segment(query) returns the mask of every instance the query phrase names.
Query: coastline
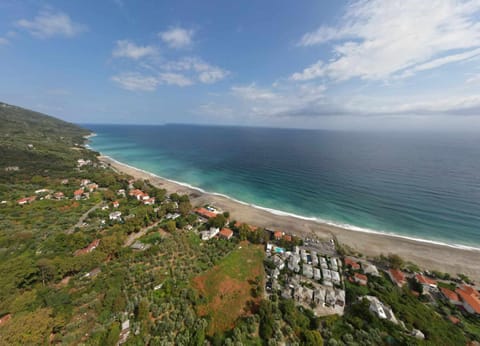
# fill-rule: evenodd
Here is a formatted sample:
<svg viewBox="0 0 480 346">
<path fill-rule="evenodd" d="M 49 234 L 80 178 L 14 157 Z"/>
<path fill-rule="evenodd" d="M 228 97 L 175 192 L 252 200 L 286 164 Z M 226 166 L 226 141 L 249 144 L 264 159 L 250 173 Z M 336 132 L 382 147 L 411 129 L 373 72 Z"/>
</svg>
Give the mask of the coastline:
<svg viewBox="0 0 480 346">
<path fill-rule="evenodd" d="M 161 177 L 154 174 L 118 161 L 108 156 L 100 155 L 99 160 L 120 171 L 139 179 L 148 179 L 152 184 L 165 189 L 170 193 L 176 192 L 188 194 L 194 206 L 210 203 L 224 210 L 228 210 L 232 218 L 258 226 L 270 228 L 277 228 L 292 234 L 296 234 L 306 237 L 315 235 L 321 238 L 329 238 L 336 237 L 339 242 L 347 245 L 367 256 L 376 256 L 382 254 L 396 253 L 406 260 L 417 264 L 425 269 L 436 270 L 453 274 L 463 273 L 476 280 L 480 280 L 480 249 L 463 245 L 451 244 L 411 237 L 374 231 L 348 225 L 340 225 L 323 220 L 293 214 L 243 202 L 222 194 L 209 192 L 188 184 Z"/>
</svg>

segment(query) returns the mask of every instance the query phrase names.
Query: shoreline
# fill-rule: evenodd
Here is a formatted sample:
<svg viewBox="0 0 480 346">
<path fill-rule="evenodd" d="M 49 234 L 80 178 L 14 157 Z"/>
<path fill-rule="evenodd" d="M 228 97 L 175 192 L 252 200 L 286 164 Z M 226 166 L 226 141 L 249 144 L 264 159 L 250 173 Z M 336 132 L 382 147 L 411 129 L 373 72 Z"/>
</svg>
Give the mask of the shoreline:
<svg viewBox="0 0 480 346">
<path fill-rule="evenodd" d="M 148 179 L 152 184 L 165 189 L 170 193 L 175 192 L 189 194 L 193 205 L 201 205 L 210 203 L 230 212 L 232 218 L 258 226 L 270 228 L 278 228 L 285 232 L 305 236 L 314 235 L 321 238 L 334 237 L 341 243 L 349 246 L 367 256 L 376 256 L 382 254 L 396 253 L 405 259 L 427 269 L 447 272 L 454 275 L 460 273 L 465 274 L 476 280 L 480 280 L 480 249 L 459 244 L 449 244 L 437 241 L 411 237 L 365 229 L 351 225 L 344 225 L 312 217 L 307 217 L 260 206 L 242 201 L 223 194 L 207 191 L 189 184 L 162 177 L 155 174 L 119 161 L 110 157 L 101 154 L 98 158 L 118 170 L 140 179 Z"/>
</svg>

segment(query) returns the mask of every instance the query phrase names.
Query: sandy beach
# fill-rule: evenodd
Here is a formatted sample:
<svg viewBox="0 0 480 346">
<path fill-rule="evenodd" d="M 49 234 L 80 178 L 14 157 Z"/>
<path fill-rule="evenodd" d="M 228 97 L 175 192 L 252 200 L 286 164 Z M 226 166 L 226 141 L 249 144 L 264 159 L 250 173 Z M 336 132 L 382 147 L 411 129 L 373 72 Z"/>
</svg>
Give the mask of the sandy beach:
<svg viewBox="0 0 480 346">
<path fill-rule="evenodd" d="M 206 193 L 150 174 L 146 172 L 118 162 L 106 156 L 100 156 L 99 159 L 119 171 L 130 175 L 137 179 L 147 179 L 155 186 L 166 189 L 170 193 L 176 192 L 189 195 L 193 205 L 197 206 L 209 203 L 225 211 L 229 211 L 232 219 L 262 227 L 278 229 L 293 234 L 301 236 L 315 236 L 323 238 L 329 238 L 336 237 L 338 241 L 351 247 L 367 256 L 374 256 L 393 253 L 397 254 L 406 260 L 415 263 L 424 269 L 437 270 L 454 274 L 463 273 L 475 280 L 480 280 L 480 250 L 459 248 L 384 234 L 362 232 L 342 228 L 314 221 L 302 219 L 287 215 L 278 215 L 266 210 L 262 210 L 233 200 L 222 196 Z"/>
</svg>

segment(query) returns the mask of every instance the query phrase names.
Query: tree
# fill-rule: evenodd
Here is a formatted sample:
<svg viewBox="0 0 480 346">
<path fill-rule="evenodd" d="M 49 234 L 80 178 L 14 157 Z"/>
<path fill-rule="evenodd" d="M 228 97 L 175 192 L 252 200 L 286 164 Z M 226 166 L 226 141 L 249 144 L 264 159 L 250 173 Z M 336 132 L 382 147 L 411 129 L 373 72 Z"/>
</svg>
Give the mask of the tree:
<svg viewBox="0 0 480 346">
<path fill-rule="evenodd" d="M 171 220 L 167 222 L 165 226 L 167 231 L 171 233 L 175 232 L 176 228 L 176 222 L 173 220 Z"/>
<path fill-rule="evenodd" d="M 186 201 L 181 201 L 178 208 L 181 214 L 184 216 L 188 215 L 192 208 L 191 204 L 188 200 Z"/>
<path fill-rule="evenodd" d="M 106 336 L 105 341 L 105 345 L 110 346 L 115 346 L 117 343 L 119 338 L 120 332 L 120 327 L 119 323 L 115 322 L 113 322 Z"/>
<path fill-rule="evenodd" d="M 400 269 L 402 268 L 404 263 L 403 259 L 399 256 L 395 254 L 390 254 L 388 257 L 388 261 L 390 266 L 395 269 Z"/>
<path fill-rule="evenodd" d="M 227 220 L 223 214 L 218 214 L 212 219 L 210 219 L 209 223 L 211 227 L 222 228 L 225 226 Z"/>
<path fill-rule="evenodd" d="M 323 339 L 321 335 L 318 331 L 314 330 L 316 331 L 306 330 L 308 331 L 304 331 L 303 336 L 304 345 L 313 346 L 322 346 L 323 344 Z"/>
</svg>

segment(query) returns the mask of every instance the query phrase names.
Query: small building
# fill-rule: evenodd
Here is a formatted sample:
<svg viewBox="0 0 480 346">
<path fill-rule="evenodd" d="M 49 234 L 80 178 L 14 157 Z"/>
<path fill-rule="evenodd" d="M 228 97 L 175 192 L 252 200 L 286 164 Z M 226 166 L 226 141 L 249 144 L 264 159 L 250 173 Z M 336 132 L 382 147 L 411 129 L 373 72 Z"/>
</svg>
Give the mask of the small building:
<svg viewBox="0 0 480 346">
<path fill-rule="evenodd" d="M 31 197 L 27 197 L 19 199 L 17 202 L 19 205 L 23 205 L 31 203 L 36 200 L 36 196 L 29 196 Z"/>
<path fill-rule="evenodd" d="M 217 235 L 220 231 L 219 228 L 217 228 L 211 227 L 209 230 L 203 231 L 200 232 L 201 238 L 201 239 L 205 241 L 211 239 Z"/>
<path fill-rule="evenodd" d="M 120 221 L 121 219 L 121 215 L 123 214 L 119 211 L 116 211 L 109 214 L 109 219 L 113 221 Z"/>
<path fill-rule="evenodd" d="M 84 190 L 82 189 L 77 189 L 79 190 L 75 190 L 74 193 L 74 199 L 76 200 L 80 200 L 84 192 Z"/>
<path fill-rule="evenodd" d="M 308 278 L 313 278 L 313 267 L 311 265 L 307 264 L 304 263 L 302 267 L 303 271 L 303 275 Z"/>
<path fill-rule="evenodd" d="M 98 185 L 95 183 L 90 183 L 86 185 L 86 189 L 87 188 L 89 192 L 94 192 L 97 188 L 98 190 Z"/>
<path fill-rule="evenodd" d="M 113 207 L 114 208 L 118 208 L 120 204 L 119 201 L 115 201 L 112 203 Z"/>
<path fill-rule="evenodd" d="M 445 300 L 454 305 L 462 305 L 462 304 L 458 295 L 458 294 L 451 290 L 444 287 L 441 287 L 439 288 Z"/>
<path fill-rule="evenodd" d="M 460 298 L 463 306 L 466 311 L 471 314 L 480 314 L 480 296 L 479 292 L 472 287 L 467 285 L 463 285 L 455 290 Z"/>
<path fill-rule="evenodd" d="M 277 240 L 281 240 L 283 236 L 283 232 L 279 231 L 275 231 L 273 234 L 274 239 Z"/>
<path fill-rule="evenodd" d="M 347 257 L 347 258 L 344 259 L 345 267 L 350 267 L 354 270 L 359 270 L 360 268 L 360 264 L 352 259 Z"/>
<path fill-rule="evenodd" d="M 126 197 L 126 193 L 124 189 L 120 189 L 117 191 L 117 195 L 124 197 Z"/>
<path fill-rule="evenodd" d="M 198 208 L 194 210 L 196 214 L 207 219 L 213 218 L 217 216 L 218 215 L 214 212 L 208 210 L 204 208 Z"/>
<path fill-rule="evenodd" d="M 59 200 L 61 200 L 65 197 L 63 192 L 55 192 L 53 195 L 54 199 Z"/>
<path fill-rule="evenodd" d="M 397 269 L 393 269 L 393 268 L 388 270 L 388 274 L 392 282 L 398 286 L 398 287 L 402 287 L 406 283 L 406 279 L 405 274 L 401 271 Z"/>
<path fill-rule="evenodd" d="M 155 197 L 151 197 L 151 198 L 144 199 L 143 202 L 144 205 L 154 205 L 155 203 Z M 148 197 L 148 196 L 149 195 L 145 196 Z"/>
<path fill-rule="evenodd" d="M 373 276 L 380 276 L 380 275 L 376 266 L 370 263 L 362 263 L 362 266 L 364 273 Z"/>
<path fill-rule="evenodd" d="M 92 182 L 88 179 L 82 179 L 80 185 L 80 186 L 85 187 Z"/>
<path fill-rule="evenodd" d="M 331 271 L 331 275 L 332 281 L 333 283 L 339 285 L 341 282 L 339 273 L 337 271 L 331 270 L 330 273 Z"/>
<path fill-rule="evenodd" d="M 354 281 L 358 284 L 362 286 L 366 286 L 368 282 L 368 277 L 366 275 L 358 273 L 354 273 Z"/>
<path fill-rule="evenodd" d="M 433 289 L 437 289 L 437 283 L 436 281 L 424 276 L 420 274 L 416 274 L 415 277 L 416 282 L 421 285 L 422 289 L 422 292 L 420 293 L 424 294 L 428 292 Z"/>
<path fill-rule="evenodd" d="M 7 314 L 3 316 L 0 319 L 0 326 L 6 322 L 11 319 L 12 315 L 11 314 Z"/>
<path fill-rule="evenodd" d="M 223 228 L 219 233 L 219 235 L 220 237 L 228 240 L 232 238 L 233 234 L 233 232 L 232 230 L 227 228 Z"/>
</svg>

